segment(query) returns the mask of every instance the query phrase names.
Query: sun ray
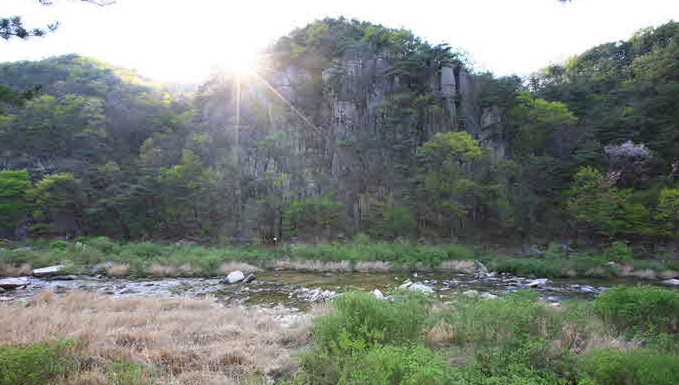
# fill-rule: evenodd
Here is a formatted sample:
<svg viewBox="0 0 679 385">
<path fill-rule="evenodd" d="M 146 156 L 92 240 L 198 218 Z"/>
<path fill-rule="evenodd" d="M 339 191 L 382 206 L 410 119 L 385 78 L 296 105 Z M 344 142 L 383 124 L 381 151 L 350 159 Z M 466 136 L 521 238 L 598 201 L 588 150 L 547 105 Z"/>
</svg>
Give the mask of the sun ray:
<svg viewBox="0 0 679 385">
<path fill-rule="evenodd" d="M 321 136 L 327 139 L 328 137 L 326 133 L 316 126 L 303 114 L 297 109 L 282 95 L 272 86 L 271 86 L 269 82 L 257 73 L 254 71 L 254 75 L 269 89 L 277 96 L 294 112 L 300 117 L 312 128 Z"/>
</svg>

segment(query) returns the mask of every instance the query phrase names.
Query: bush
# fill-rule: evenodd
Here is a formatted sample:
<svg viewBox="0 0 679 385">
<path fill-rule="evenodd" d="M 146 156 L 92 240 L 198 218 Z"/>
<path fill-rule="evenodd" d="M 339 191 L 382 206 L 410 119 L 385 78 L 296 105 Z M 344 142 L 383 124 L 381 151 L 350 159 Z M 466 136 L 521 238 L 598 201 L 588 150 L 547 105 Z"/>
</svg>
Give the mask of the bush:
<svg viewBox="0 0 679 385">
<path fill-rule="evenodd" d="M 495 300 L 481 300 L 477 299 L 458 301 L 452 311 L 445 311 L 438 313 L 436 319 L 443 319 L 450 327 L 450 331 L 454 337 L 454 341 L 459 344 L 470 344 L 488 346 L 500 346 L 510 342 L 541 335 L 546 331 L 552 331 L 555 327 L 551 314 L 556 312 L 533 300 L 538 294 L 531 291 L 521 291 Z"/>
<path fill-rule="evenodd" d="M 318 343 L 323 347 L 331 351 L 344 350 L 351 350 L 356 343 L 365 346 L 379 344 L 409 344 L 420 340 L 425 321 L 428 316 L 428 306 L 424 297 L 417 293 L 409 293 L 405 296 L 392 302 L 378 299 L 369 293 L 356 292 L 343 295 L 332 302 L 332 310 L 329 314 L 318 317 L 315 322 L 313 332 Z"/>
<path fill-rule="evenodd" d="M 679 355 L 673 354 L 665 354 L 645 349 L 632 349 L 625 351 L 607 348 L 592 351 L 585 356 L 580 364 L 580 368 L 583 375 L 580 383 L 590 385 L 662 385 L 679 384 Z"/>
<path fill-rule="evenodd" d="M 619 286 L 603 292 L 595 300 L 595 311 L 607 325 L 611 327 L 619 333 L 630 334 L 646 333 L 650 334 L 667 333 L 679 333 L 679 292 L 670 289 L 652 286 L 623 287 Z"/>
<path fill-rule="evenodd" d="M 450 383 L 450 368 L 434 353 L 423 347 L 375 346 L 356 359 L 353 365 L 344 368 L 341 374 L 339 385 L 418 385 L 422 384 L 433 385 L 444 385 Z"/>
<path fill-rule="evenodd" d="M 603 254 L 604 258 L 609 262 L 630 262 L 633 258 L 633 254 L 630 248 L 624 242 L 616 241 L 611 244 L 608 248 L 604 249 Z"/>
<path fill-rule="evenodd" d="M 81 243 L 98 250 L 103 253 L 108 254 L 118 254 L 122 251 L 122 247 L 117 243 L 113 241 L 107 237 L 102 236 L 100 237 L 94 237 L 90 238 L 78 239 Z"/>
<path fill-rule="evenodd" d="M 46 342 L 22 346 L 5 346 L 0 348 L 0 385 L 43 385 L 53 378 L 68 373 L 74 363 L 65 353 L 66 349 L 73 343 L 70 341 L 61 341 L 59 342 Z"/>
<path fill-rule="evenodd" d="M 50 243 L 50 249 L 54 251 L 55 250 L 68 250 L 71 245 L 72 244 L 67 241 L 63 240 L 55 240 Z"/>
</svg>

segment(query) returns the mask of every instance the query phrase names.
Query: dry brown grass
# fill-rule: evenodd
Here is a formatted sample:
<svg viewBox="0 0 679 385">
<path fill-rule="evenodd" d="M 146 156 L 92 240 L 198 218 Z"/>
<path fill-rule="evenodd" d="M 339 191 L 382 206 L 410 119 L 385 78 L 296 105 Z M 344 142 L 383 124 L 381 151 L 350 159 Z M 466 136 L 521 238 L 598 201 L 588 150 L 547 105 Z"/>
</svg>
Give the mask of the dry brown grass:
<svg viewBox="0 0 679 385">
<path fill-rule="evenodd" d="M 232 272 L 238 270 L 242 271 L 245 274 L 255 273 L 261 270 L 257 267 L 243 262 L 235 261 L 228 261 L 230 262 L 225 262 L 220 265 L 218 271 L 220 275 L 227 275 Z"/>
<path fill-rule="evenodd" d="M 474 261 L 466 260 L 449 260 L 441 263 L 437 268 L 437 270 L 449 272 L 454 272 L 468 274 L 474 274 L 476 271 L 476 267 Z"/>
<path fill-rule="evenodd" d="M 341 272 L 350 272 L 354 269 L 349 261 L 331 261 L 309 260 L 294 260 L 284 259 L 282 260 L 277 260 L 270 263 L 270 267 L 277 269 L 309 271 L 322 272 L 326 271 Z"/>
<path fill-rule="evenodd" d="M 114 264 L 106 269 L 106 274 L 109 276 L 118 277 L 125 276 L 129 274 L 130 268 L 129 264 Z"/>
<path fill-rule="evenodd" d="M 156 384 L 186 385 L 203 384 L 250 384 L 253 377 L 284 376 L 293 372 L 298 365 L 294 358 L 296 349 L 306 344 L 309 337 L 310 317 L 302 317 L 288 327 L 281 326 L 272 313 L 238 308 L 224 308 L 209 300 L 128 298 L 124 299 L 113 299 L 102 297 L 94 293 L 72 292 L 59 297 L 49 291 L 37 295 L 26 304 L 0 304 L 0 346 L 31 343 L 59 338 L 79 339 L 87 342 L 80 353 L 94 362 L 112 362 L 133 361 L 155 369 L 161 375 Z M 105 366 L 95 365 L 69 378 L 68 385 L 103 384 Z"/>
<path fill-rule="evenodd" d="M 666 270 L 661 273 L 660 274 L 660 278 L 664 280 L 671 279 L 679 277 L 679 272 L 672 270 Z"/>
<path fill-rule="evenodd" d="M 657 279 L 658 273 L 655 271 L 651 269 L 644 269 L 640 270 L 632 271 L 630 275 L 638 278 L 645 279 L 651 279 L 649 280 Z"/>
<path fill-rule="evenodd" d="M 30 264 L 25 263 L 18 266 L 14 265 L 4 264 L 0 269 L 0 276 L 15 277 L 32 275 L 33 269 Z"/>
<path fill-rule="evenodd" d="M 427 331 L 426 336 L 426 341 L 429 346 L 436 347 L 449 343 L 453 341 L 455 336 L 451 329 L 451 325 L 446 322 L 442 320 L 435 324 Z"/>
<path fill-rule="evenodd" d="M 394 269 L 394 265 L 391 263 L 383 261 L 360 261 L 355 264 L 354 269 L 360 272 L 386 272 L 390 271 Z"/>
</svg>

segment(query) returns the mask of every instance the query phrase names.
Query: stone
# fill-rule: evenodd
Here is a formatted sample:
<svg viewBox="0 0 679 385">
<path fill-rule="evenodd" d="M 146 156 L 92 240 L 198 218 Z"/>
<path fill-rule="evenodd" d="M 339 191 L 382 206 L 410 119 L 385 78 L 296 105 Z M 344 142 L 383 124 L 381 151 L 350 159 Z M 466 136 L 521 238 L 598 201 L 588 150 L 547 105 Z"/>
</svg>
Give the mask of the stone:
<svg viewBox="0 0 679 385">
<path fill-rule="evenodd" d="M 68 281 L 81 279 L 81 277 L 74 275 L 59 275 L 61 276 L 56 276 L 50 277 L 49 281 Z"/>
<path fill-rule="evenodd" d="M 56 266 L 51 266 L 43 268 L 35 269 L 33 271 L 33 275 L 36 277 L 45 277 L 54 275 L 58 275 L 61 271 L 65 269 L 67 267 L 64 265 L 54 265 Z"/>
<path fill-rule="evenodd" d="M 597 293 L 597 289 L 591 286 L 586 285 L 581 287 L 580 286 L 580 291 L 588 293 Z"/>
<path fill-rule="evenodd" d="M 398 287 L 401 289 L 406 289 L 413 284 L 410 280 L 406 280 L 403 284 Z"/>
<path fill-rule="evenodd" d="M 475 297 L 479 296 L 480 293 L 476 290 L 468 290 L 462 293 L 462 294 L 468 297 Z"/>
<path fill-rule="evenodd" d="M 431 287 L 421 283 L 413 283 L 409 285 L 408 284 L 407 289 L 410 290 L 420 292 L 426 294 L 430 294 L 434 292 L 434 289 Z"/>
<path fill-rule="evenodd" d="M 670 279 L 668 280 L 662 281 L 663 284 L 671 286 L 679 286 L 679 279 Z"/>
<path fill-rule="evenodd" d="M 28 278 L 24 277 L 19 277 L 21 278 L 11 278 L 1 279 L 0 282 L 0 288 L 5 289 L 15 289 L 26 285 L 29 283 Z"/>
<path fill-rule="evenodd" d="M 309 302 L 316 302 L 328 299 L 333 297 L 337 295 L 337 293 L 333 291 L 328 290 L 324 290 L 320 288 L 312 289 L 304 288 L 300 288 L 291 293 L 290 293 L 289 297 L 292 299 L 293 295 Z"/>
<path fill-rule="evenodd" d="M 25 246 L 26 247 L 21 247 L 11 250 L 13 252 L 27 251 L 31 251 L 32 249 L 31 247 Z"/>
<path fill-rule="evenodd" d="M 248 276 L 244 278 L 242 282 L 244 283 L 248 283 L 253 281 L 255 280 L 255 276 L 253 274 L 249 274 Z"/>
<path fill-rule="evenodd" d="M 234 284 L 239 282 L 245 279 L 245 277 L 242 271 L 238 270 L 237 270 L 228 274 L 226 278 L 225 282 L 229 284 Z"/>
<path fill-rule="evenodd" d="M 0 294 L 4 293 L 6 290 L 1 287 L 0 288 Z"/>
<path fill-rule="evenodd" d="M 474 261 L 474 265 L 477 273 L 489 274 L 489 270 L 479 261 Z"/>
<path fill-rule="evenodd" d="M 543 278 L 541 279 L 535 279 L 525 284 L 526 287 L 530 287 L 533 288 L 543 286 L 551 282 L 549 279 Z"/>
<path fill-rule="evenodd" d="M 378 299 L 383 299 L 385 298 L 383 294 L 380 290 L 376 289 L 371 293 Z"/>
<path fill-rule="evenodd" d="M 11 301 L 12 299 L 13 298 L 7 297 L 0 297 L 0 302 Z"/>
</svg>

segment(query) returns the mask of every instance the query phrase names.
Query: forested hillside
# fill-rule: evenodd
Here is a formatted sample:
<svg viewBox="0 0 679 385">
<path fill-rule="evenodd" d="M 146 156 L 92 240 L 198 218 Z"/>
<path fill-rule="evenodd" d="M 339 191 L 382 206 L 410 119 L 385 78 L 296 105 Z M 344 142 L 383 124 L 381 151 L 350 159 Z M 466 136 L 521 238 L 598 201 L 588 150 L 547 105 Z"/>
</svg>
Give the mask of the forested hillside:
<svg viewBox="0 0 679 385">
<path fill-rule="evenodd" d="M 208 241 L 341 239 L 363 232 L 377 239 L 486 240 L 493 242 L 525 242 L 530 238 L 594 242 L 619 240 L 671 245 L 679 232 L 679 22 L 637 32 L 630 40 L 601 45 L 526 79 L 474 72 L 463 56 L 446 45 L 433 46 L 406 31 L 345 19 L 324 19 L 282 37 L 262 55 L 259 68 L 251 75 L 216 74 L 193 93 L 149 81 L 131 72 L 91 59 L 72 55 L 31 62 L 0 64 L 0 83 L 19 92 L 41 84 L 41 92 L 22 106 L 4 106 L 0 121 L 0 213 L 2 237 L 33 235 L 101 235 L 129 239 L 168 239 L 191 238 Z"/>
</svg>

